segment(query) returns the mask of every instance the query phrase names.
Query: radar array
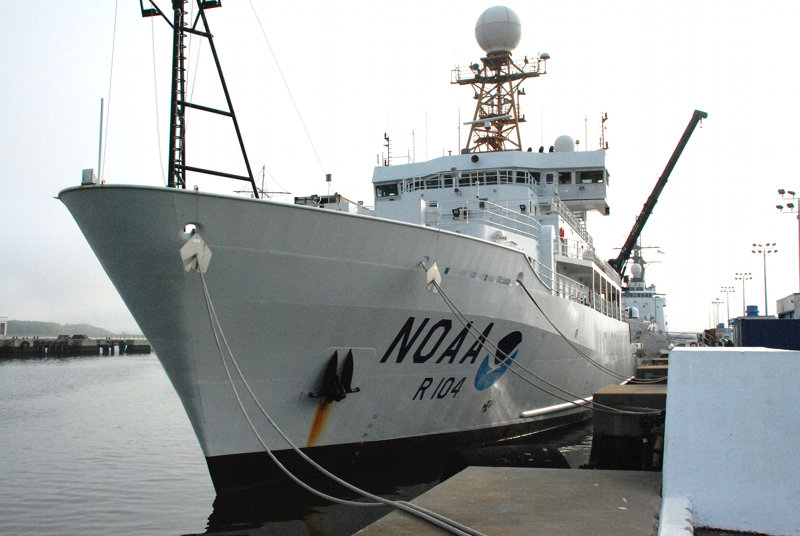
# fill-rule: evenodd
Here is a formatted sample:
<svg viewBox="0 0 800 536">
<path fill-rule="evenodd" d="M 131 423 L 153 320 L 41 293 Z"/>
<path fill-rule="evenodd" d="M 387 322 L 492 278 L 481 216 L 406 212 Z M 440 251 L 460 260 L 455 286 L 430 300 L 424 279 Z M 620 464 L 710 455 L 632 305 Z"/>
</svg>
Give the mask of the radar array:
<svg viewBox="0 0 800 536">
<path fill-rule="evenodd" d="M 477 41 L 487 54 L 479 63 L 453 69 L 452 83 L 472 86 L 477 103 L 472 121 L 464 122 L 471 127 L 464 153 L 516 150 L 522 149 L 518 123 L 525 121 L 524 115 L 519 114 L 519 97 L 526 94 L 520 87 L 524 80 L 546 74 L 546 64 L 549 54 L 539 54 L 535 60 L 530 61 L 526 55 L 520 66 L 511 59 L 511 52 L 519 42 L 521 35 L 521 27 L 518 16 L 506 6 L 495 6 L 485 11 L 478 20 L 475 31 Z"/>
</svg>

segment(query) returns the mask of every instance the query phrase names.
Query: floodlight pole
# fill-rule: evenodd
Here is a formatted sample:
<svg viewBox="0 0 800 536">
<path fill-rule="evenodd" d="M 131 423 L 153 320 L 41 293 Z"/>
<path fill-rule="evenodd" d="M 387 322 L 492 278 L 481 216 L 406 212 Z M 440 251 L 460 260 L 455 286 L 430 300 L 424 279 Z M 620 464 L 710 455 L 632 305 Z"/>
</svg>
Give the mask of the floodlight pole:
<svg viewBox="0 0 800 536">
<path fill-rule="evenodd" d="M 783 213 L 797 213 L 798 227 L 798 262 L 799 276 L 800 274 L 800 202 L 800 197 L 798 197 L 794 191 L 782 189 L 779 189 L 778 192 L 782 199 L 789 201 L 786 205 L 776 205 L 776 208 Z M 798 290 L 800 290 L 799 286 Z"/>
<path fill-rule="evenodd" d="M 752 279 L 752 275 L 750 272 L 742 273 L 737 272 L 735 275 L 735 280 L 742 280 L 742 297 L 743 309 L 742 316 L 746 316 L 745 288 L 745 281 Z"/>
<path fill-rule="evenodd" d="M 772 243 L 756 244 L 754 243 L 752 252 L 755 254 L 761 254 L 763 258 L 764 280 L 764 288 L 765 302 L 764 317 L 768 316 L 767 282 L 766 265 L 766 258 L 767 254 L 777 253 L 778 249 L 768 249 L 776 247 L 776 243 Z"/>
<path fill-rule="evenodd" d="M 732 286 L 722 286 L 720 291 L 726 293 L 726 310 L 727 322 L 726 326 L 730 328 L 730 318 L 729 295 L 730 293 L 735 291 Z"/>
</svg>

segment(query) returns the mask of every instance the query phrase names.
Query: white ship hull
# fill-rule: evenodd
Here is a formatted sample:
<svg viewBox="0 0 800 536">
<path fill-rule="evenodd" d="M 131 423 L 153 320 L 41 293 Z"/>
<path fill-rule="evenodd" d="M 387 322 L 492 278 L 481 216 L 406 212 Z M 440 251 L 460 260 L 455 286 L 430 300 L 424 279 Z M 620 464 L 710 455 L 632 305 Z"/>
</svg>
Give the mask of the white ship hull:
<svg viewBox="0 0 800 536">
<path fill-rule="evenodd" d="M 104 268 L 159 357 L 184 406 L 204 452 L 217 490 L 242 484 L 242 473 L 252 480 L 270 471 L 251 466 L 264 450 L 243 413 L 223 366 L 199 272 L 185 272 L 179 250 L 188 241 L 185 224 L 194 224 L 213 254 L 205 277 L 208 293 L 231 351 L 258 401 L 295 443 L 313 453 L 332 453 L 341 460 L 372 453 L 483 442 L 535 430 L 574 418 L 585 409 L 564 403 L 572 394 L 589 398 L 597 389 L 619 381 L 588 362 L 560 336 L 516 281 L 519 277 L 558 329 L 596 362 L 623 375 L 631 375 L 634 363 L 626 323 L 551 293 L 536 277 L 524 253 L 490 242 L 422 226 L 307 207 L 163 188 L 104 185 L 65 189 L 60 194 Z M 571 395 L 532 381 L 559 396 L 549 394 L 493 363 L 487 348 L 468 335 L 440 295 L 426 291 L 421 261 L 437 263 L 443 275 L 442 287 L 458 308 L 490 342 L 513 344 L 514 360 Z M 320 391 L 324 370 L 335 351 L 341 362 L 349 351 L 353 356 L 353 386 L 360 390 L 329 404 L 308 394 Z M 235 374 L 234 383 L 257 431 L 273 451 L 286 451 L 288 446 L 263 417 Z"/>
</svg>

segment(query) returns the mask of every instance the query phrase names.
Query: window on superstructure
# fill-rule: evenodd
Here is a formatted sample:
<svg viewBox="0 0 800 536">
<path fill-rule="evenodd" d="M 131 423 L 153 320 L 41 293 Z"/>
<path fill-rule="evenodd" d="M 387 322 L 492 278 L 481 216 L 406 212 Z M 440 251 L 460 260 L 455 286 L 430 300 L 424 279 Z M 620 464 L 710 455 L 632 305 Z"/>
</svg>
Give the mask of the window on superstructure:
<svg viewBox="0 0 800 536">
<path fill-rule="evenodd" d="M 386 197 L 395 196 L 399 194 L 398 183 L 388 183 L 386 184 L 382 184 L 376 185 L 376 197 L 381 198 Z"/>
<path fill-rule="evenodd" d="M 572 173 L 569 171 L 559 171 L 558 174 L 558 178 L 559 184 L 571 184 L 572 182 Z"/>
<path fill-rule="evenodd" d="M 545 177 L 545 180 L 546 184 L 552 184 L 554 179 L 554 174 L 550 173 L 547 173 Z"/>
<path fill-rule="evenodd" d="M 444 174 L 443 176 L 443 180 L 444 188 L 452 188 L 454 183 L 454 179 L 452 174 Z"/>
<path fill-rule="evenodd" d="M 501 170 L 497 173 L 499 173 L 499 179 L 500 183 L 506 183 L 513 182 L 513 176 L 514 172 L 510 170 Z"/>
<path fill-rule="evenodd" d="M 604 182 L 604 170 L 589 170 L 578 172 L 578 184 L 587 184 L 600 183 Z"/>
<path fill-rule="evenodd" d="M 528 180 L 528 173 L 524 171 L 516 171 L 516 183 L 521 184 L 526 184 Z"/>
<path fill-rule="evenodd" d="M 541 181 L 541 173 L 539 172 L 533 172 L 532 174 L 533 184 L 539 185 Z"/>
<path fill-rule="evenodd" d="M 470 174 L 465 172 L 466 173 L 461 173 L 459 177 L 458 182 L 459 187 L 468 187 L 471 185 L 471 181 Z"/>
<path fill-rule="evenodd" d="M 425 185 L 427 189 L 436 189 L 440 188 L 440 185 L 438 176 L 434 177 L 425 179 Z"/>
<path fill-rule="evenodd" d="M 486 179 L 486 184 L 489 185 L 493 185 L 498 183 L 498 172 L 496 171 L 487 171 L 485 175 Z"/>
</svg>

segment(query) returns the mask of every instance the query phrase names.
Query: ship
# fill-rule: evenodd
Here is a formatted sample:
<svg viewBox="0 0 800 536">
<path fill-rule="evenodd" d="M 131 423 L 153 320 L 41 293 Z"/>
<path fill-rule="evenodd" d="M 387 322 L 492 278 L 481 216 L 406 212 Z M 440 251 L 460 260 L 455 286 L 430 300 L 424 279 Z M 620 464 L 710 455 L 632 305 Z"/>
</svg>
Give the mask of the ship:
<svg viewBox="0 0 800 536">
<path fill-rule="evenodd" d="M 666 299 L 665 295 L 658 293 L 654 284 L 647 284 L 645 277 L 647 261 L 643 257 L 641 242 L 637 242 L 633 249 L 632 257 L 631 276 L 628 281 L 623 287 L 622 298 L 622 306 L 626 313 L 630 326 L 632 343 L 639 345 L 636 356 L 647 358 L 659 357 L 664 353 L 669 351 L 672 345 L 667 328 L 667 324 L 665 315 Z"/>
<path fill-rule="evenodd" d="M 195 22 L 186 21 L 183 2 L 173 2 L 174 54 L 168 185 L 160 187 L 107 183 L 85 169 L 81 184 L 58 193 L 154 350 L 182 402 L 205 457 L 215 489 L 222 492 L 269 481 L 279 475 L 276 462 L 302 472 L 296 448 L 327 467 L 382 463 L 489 444 L 587 419 L 593 391 L 631 378 L 635 362 L 628 326 L 623 317 L 620 273 L 597 255 L 587 227 L 587 212 L 608 214 L 606 148 L 577 151 L 572 137 L 560 136 L 550 148 L 524 149 L 519 138 L 521 83 L 546 74 L 547 54 L 515 62 L 511 55 L 522 34 L 518 15 L 500 5 L 482 12 L 474 32 L 485 54 L 479 62 L 454 69 L 452 83 L 473 89 L 477 103 L 467 144 L 457 152 L 424 162 L 378 165 L 373 174 L 374 209 L 337 194 L 298 196 L 293 203 L 272 201 L 256 187 L 205 14 L 220 2 L 198 1 Z M 232 119 L 249 175 L 241 176 L 193 167 L 184 160 L 185 110 L 189 107 Z M 217 110 L 187 101 L 182 41 L 188 32 L 209 39 L 229 108 Z M 206 173 L 251 183 L 250 195 L 224 195 L 187 188 L 188 173 Z M 141 14 L 167 18 L 152 2 Z"/>
</svg>

